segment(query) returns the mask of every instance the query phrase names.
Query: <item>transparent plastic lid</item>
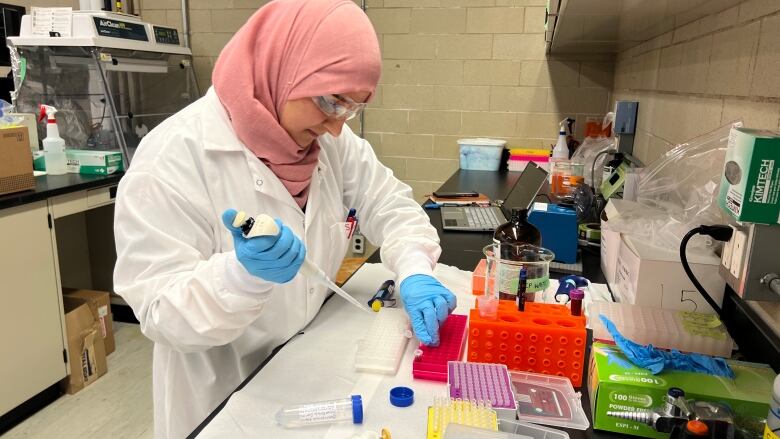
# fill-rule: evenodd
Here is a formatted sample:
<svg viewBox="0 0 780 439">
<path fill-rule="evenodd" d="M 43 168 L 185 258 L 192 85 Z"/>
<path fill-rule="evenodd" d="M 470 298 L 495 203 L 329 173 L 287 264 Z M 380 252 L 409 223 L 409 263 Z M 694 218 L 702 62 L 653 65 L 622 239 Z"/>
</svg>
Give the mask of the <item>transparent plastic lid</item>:
<svg viewBox="0 0 780 439">
<path fill-rule="evenodd" d="M 489 146 L 503 146 L 507 143 L 505 140 L 484 138 L 471 138 L 469 139 L 460 139 L 456 142 L 461 145 Z"/>
<path fill-rule="evenodd" d="M 569 434 L 559 430 L 516 421 L 499 420 L 499 431 L 493 431 L 465 425 L 450 423 L 445 432 L 444 439 L 535 439 L 569 439 Z"/>
<path fill-rule="evenodd" d="M 539 424 L 556 426 L 581 430 L 587 429 L 590 424 L 583 409 L 579 393 L 575 392 L 569 378 L 525 372 L 510 372 L 518 408 L 518 418 L 523 421 Z"/>
</svg>

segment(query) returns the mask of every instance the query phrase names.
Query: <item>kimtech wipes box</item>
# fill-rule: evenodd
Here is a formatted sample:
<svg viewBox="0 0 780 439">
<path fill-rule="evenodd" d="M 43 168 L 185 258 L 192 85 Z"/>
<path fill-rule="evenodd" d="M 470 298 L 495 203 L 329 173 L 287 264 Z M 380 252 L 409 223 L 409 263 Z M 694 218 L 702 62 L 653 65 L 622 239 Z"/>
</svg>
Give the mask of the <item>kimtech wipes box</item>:
<svg viewBox="0 0 780 439">
<path fill-rule="evenodd" d="M 88 150 L 66 149 L 67 171 L 71 173 L 107 175 L 123 170 L 123 164 L 122 153 L 119 151 L 106 151 Z"/>
<path fill-rule="evenodd" d="M 588 385 L 594 429 L 653 438 L 669 438 L 669 433 L 659 433 L 645 424 L 608 415 L 607 412 L 633 412 L 663 407 L 663 396 L 671 386 L 685 390 L 686 399 L 721 403 L 730 407 L 737 419 L 737 426 L 760 433 L 761 425 L 769 409 L 772 387 L 775 375 L 772 369 L 766 365 L 727 360 L 735 375 L 735 379 L 681 371 L 667 371 L 654 375 L 649 371 L 630 364 L 620 350 L 613 345 L 596 342 L 592 347 L 588 371 Z"/>
<path fill-rule="evenodd" d="M 718 200 L 721 208 L 732 215 L 738 221 L 766 224 L 780 223 L 780 132 L 742 128 L 733 128 L 730 134 Z"/>
</svg>

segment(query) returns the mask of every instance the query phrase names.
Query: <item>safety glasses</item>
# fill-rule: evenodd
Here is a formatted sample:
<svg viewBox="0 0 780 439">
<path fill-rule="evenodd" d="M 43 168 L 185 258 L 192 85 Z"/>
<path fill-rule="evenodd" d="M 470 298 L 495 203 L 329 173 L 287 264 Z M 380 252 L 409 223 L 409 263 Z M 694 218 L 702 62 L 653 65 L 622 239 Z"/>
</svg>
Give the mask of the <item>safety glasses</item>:
<svg viewBox="0 0 780 439">
<path fill-rule="evenodd" d="M 311 98 L 313 101 L 324 114 L 331 118 L 342 120 L 350 120 L 356 116 L 361 111 L 365 108 L 366 104 L 364 103 L 358 103 L 345 96 L 339 95 L 325 95 Z"/>
</svg>

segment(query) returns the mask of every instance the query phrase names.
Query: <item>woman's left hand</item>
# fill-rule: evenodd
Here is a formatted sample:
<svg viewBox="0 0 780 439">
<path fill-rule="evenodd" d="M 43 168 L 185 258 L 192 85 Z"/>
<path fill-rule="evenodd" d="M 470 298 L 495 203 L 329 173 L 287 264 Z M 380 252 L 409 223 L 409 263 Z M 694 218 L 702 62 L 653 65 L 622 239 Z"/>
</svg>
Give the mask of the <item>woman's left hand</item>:
<svg viewBox="0 0 780 439">
<path fill-rule="evenodd" d="M 418 274 L 409 277 L 402 281 L 400 287 L 400 295 L 410 319 L 414 333 L 423 345 L 436 346 L 440 343 L 439 329 L 450 313 L 455 309 L 457 301 L 456 296 L 445 287 L 436 279 L 428 275 Z"/>
</svg>

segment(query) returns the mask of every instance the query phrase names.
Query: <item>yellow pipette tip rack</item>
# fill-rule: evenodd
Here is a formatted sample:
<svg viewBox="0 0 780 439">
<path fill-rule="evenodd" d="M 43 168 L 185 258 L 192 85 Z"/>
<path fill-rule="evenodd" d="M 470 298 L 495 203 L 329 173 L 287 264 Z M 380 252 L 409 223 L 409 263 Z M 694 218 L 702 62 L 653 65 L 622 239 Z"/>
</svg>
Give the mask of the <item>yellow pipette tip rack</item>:
<svg viewBox="0 0 780 439">
<path fill-rule="evenodd" d="M 498 424 L 496 411 L 490 408 L 490 402 L 485 402 L 467 401 L 443 397 L 434 399 L 434 405 L 428 408 L 427 439 L 443 439 L 448 423 L 454 423 L 486 429 L 494 431 L 498 431 Z"/>
</svg>

